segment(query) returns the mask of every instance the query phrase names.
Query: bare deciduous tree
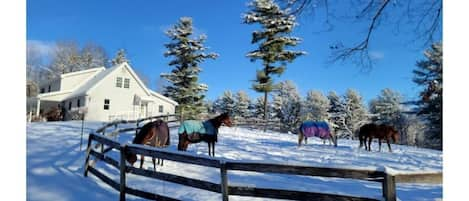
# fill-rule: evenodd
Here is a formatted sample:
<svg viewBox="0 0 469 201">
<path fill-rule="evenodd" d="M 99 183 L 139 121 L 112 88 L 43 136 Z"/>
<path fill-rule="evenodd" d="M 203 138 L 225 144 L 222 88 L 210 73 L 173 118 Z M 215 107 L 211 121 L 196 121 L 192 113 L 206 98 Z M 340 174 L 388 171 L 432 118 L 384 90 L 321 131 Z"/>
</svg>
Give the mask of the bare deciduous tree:
<svg viewBox="0 0 469 201">
<path fill-rule="evenodd" d="M 372 66 L 372 57 L 369 51 L 370 44 L 373 42 L 373 35 L 377 33 L 377 29 L 385 27 L 391 27 L 398 32 L 407 33 L 409 31 L 415 35 L 414 40 L 423 46 L 427 46 L 435 41 L 434 39 L 439 40 L 442 30 L 442 0 L 408 0 L 404 1 L 394 0 L 351 0 L 347 1 L 341 0 L 279 0 L 283 6 L 289 8 L 291 14 L 309 16 L 324 15 L 323 19 L 326 27 L 325 31 L 331 31 L 340 21 L 365 30 L 364 35 L 359 37 L 358 41 L 347 41 L 339 39 L 338 43 L 329 45 L 332 52 L 330 60 L 333 62 L 350 60 L 364 69 L 369 70 Z"/>
</svg>

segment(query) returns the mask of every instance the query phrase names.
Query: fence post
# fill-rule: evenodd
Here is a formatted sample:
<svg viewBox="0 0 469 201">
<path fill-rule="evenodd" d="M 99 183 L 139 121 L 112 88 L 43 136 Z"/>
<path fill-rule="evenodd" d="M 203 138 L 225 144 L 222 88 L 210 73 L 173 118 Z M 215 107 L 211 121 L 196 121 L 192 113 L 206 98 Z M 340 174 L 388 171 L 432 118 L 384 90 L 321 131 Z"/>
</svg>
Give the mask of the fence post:
<svg viewBox="0 0 469 201">
<path fill-rule="evenodd" d="M 221 182 L 220 188 L 221 186 L 222 200 L 224 201 L 228 201 L 228 194 L 229 196 L 228 187 L 227 175 L 226 162 L 223 160 L 221 160 L 220 163 Z"/>
<path fill-rule="evenodd" d="M 395 176 L 391 175 L 390 174 L 386 172 L 384 178 L 382 185 L 383 193 L 383 197 L 384 197 L 386 201 L 396 201 L 396 191 Z"/>
<path fill-rule="evenodd" d="M 120 156 L 120 201 L 125 201 L 126 185 L 126 161 L 125 156 L 126 146 L 121 145 Z"/>
<path fill-rule="evenodd" d="M 92 134 L 89 134 L 88 142 L 87 146 L 86 155 L 85 163 L 84 172 L 84 177 L 87 177 L 89 162 L 90 153 L 91 147 L 91 143 L 93 136 Z"/>
</svg>

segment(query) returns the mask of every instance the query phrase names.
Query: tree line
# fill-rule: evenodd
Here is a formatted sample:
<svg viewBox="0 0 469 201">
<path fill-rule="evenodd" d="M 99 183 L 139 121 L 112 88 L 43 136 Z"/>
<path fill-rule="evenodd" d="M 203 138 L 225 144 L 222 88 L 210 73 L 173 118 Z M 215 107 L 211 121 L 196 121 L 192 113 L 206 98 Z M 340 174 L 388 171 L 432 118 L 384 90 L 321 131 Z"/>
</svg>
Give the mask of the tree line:
<svg viewBox="0 0 469 201">
<path fill-rule="evenodd" d="M 254 0 L 248 4 L 248 10 L 243 16 L 242 22 L 247 25 L 255 25 L 259 29 L 252 32 L 251 44 L 257 47 L 245 55 L 253 62 L 261 61 L 261 68 L 253 70 L 254 81 L 251 89 L 264 95 L 252 101 L 245 93 L 238 92 L 235 96 L 228 90 L 223 96 L 212 103 L 206 101 L 205 94 L 208 89 L 208 84 L 200 83 L 198 77 L 204 61 L 208 59 L 217 59 L 218 53 L 208 52 L 205 46 L 206 35 L 193 36 L 193 18 L 183 17 L 171 28 L 165 32 L 170 41 L 164 45 L 167 49 L 163 56 L 171 58 L 167 66 L 173 67 L 170 72 L 162 73 L 158 76 L 166 80 L 161 92 L 180 104 L 175 111 L 186 119 L 200 118 L 200 114 L 225 110 L 243 118 L 252 117 L 266 119 L 275 118 L 282 122 L 283 130 L 294 132 L 300 121 L 307 119 L 318 120 L 329 120 L 340 132 L 339 137 L 353 138 L 357 129 L 365 122 L 370 121 L 395 125 L 405 135 L 406 143 L 413 144 L 423 141 L 431 147 L 442 148 L 442 43 L 434 43 L 431 48 L 424 53 L 425 59 L 417 62 L 413 81 L 419 86 L 423 88 L 418 100 L 408 102 L 407 107 L 401 106 L 403 101 L 399 94 L 389 89 L 384 89 L 378 97 L 370 102 L 368 108 L 364 106 L 362 99 L 357 91 L 350 89 L 343 95 L 339 96 L 335 92 L 331 92 L 326 96 L 318 91 L 309 91 L 304 99 L 300 96 L 293 81 L 276 82 L 274 76 L 279 78 L 286 69 L 287 65 L 307 52 L 292 49 L 301 42 L 301 38 L 292 36 L 293 30 L 296 25 L 295 12 L 290 10 L 291 4 L 283 8 L 272 0 Z M 37 56 L 37 51 L 28 46 L 27 63 L 27 96 L 36 96 L 38 83 L 44 79 L 52 79 L 64 73 L 102 66 L 107 67 L 127 60 L 124 51 L 119 51 L 114 59 L 109 60 L 103 48 L 94 44 L 89 44 L 81 48 L 75 43 L 62 43 L 57 43 L 50 61 L 44 62 L 43 58 Z M 385 8 L 388 0 L 385 4 L 368 4 L 369 8 Z M 422 140 L 414 133 L 424 130 Z M 312 1 L 305 1 L 305 7 Z M 299 10 L 306 8 L 300 5 Z M 272 99 L 269 103 L 269 93 Z M 405 107 L 410 111 L 404 112 Z"/>
</svg>

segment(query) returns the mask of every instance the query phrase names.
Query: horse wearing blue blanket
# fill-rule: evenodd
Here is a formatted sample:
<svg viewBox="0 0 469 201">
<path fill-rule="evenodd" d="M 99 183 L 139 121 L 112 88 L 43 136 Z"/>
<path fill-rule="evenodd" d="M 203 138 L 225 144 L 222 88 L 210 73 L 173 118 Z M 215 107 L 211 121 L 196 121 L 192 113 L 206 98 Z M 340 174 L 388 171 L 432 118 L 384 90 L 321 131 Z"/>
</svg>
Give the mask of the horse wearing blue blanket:
<svg viewBox="0 0 469 201">
<path fill-rule="evenodd" d="M 332 141 L 335 146 L 337 146 L 337 138 L 334 133 L 335 132 L 332 132 L 328 123 L 323 121 L 318 122 L 312 121 L 305 121 L 300 125 L 299 129 L 298 142 L 298 146 L 302 146 L 301 145 L 303 138 L 305 139 L 305 145 L 307 142 L 307 138 L 310 137 L 318 137 L 324 140 L 328 139 L 330 143 Z"/>
<path fill-rule="evenodd" d="M 230 117 L 228 113 L 224 113 L 214 118 L 206 121 L 187 120 L 181 123 L 178 132 L 179 135 L 178 150 L 182 151 L 186 151 L 189 144 L 193 143 L 197 143 L 203 141 L 208 143 L 208 151 L 210 156 L 215 156 L 215 142 L 217 142 L 218 128 L 223 124 L 231 128 L 232 124 Z"/>
</svg>

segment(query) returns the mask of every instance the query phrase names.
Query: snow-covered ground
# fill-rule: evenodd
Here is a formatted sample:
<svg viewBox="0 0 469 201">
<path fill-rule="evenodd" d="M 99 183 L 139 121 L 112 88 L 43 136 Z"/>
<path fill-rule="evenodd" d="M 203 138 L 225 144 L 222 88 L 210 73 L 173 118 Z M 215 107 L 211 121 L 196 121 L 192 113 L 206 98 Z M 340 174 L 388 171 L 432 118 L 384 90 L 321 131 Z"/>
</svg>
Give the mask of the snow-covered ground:
<svg viewBox="0 0 469 201">
<path fill-rule="evenodd" d="M 288 164 L 361 169 L 381 169 L 385 167 L 401 172 L 427 172 L 442 171 L 442 151 L 396 145 L 392 145 L 393 153 L 388 152 L 386 144 L 383 144 L 382 152 L 377 152 L 378 148 L 375 142 L 372 147 L 373 152 L 368 152 L 363 149 L 358 149 L 358 141 L 346 140 L 339 140 L 339 146 L 335 147 L 323 144 L 319 139 L 309 139 L 307 145 L 297 148 L 297 135 L 270 132 L 266 133 L 255 130 L 221 127 L 219 137 L 219 141 L 216 146 L 216 157 L 222 159 Z M 118 200 L 118 192 L 90 174 L 88 178 L 83 177 L 83 169 L 87 134 L 103 125 L 101 122 L 85 122 L 82 150 L 80 152 L 81 121 L 75 121 L 65 122 L 27 123 L 27 200 L 51 200 L 60 201 L 83 200 Z M 381 187 L 380 183 L 347 179 L 286 175 L 278 174 L 235 171 L 228 171 L 228 178 L 229 184 L 242 186 L 251 186 L 349 195 L 381 198 Z M 127 186 L 184 200 L 222 200 L 219 194 L 167 182 L 134 175 L 128 175 Z M 158 171 L 204 180 L 216 183 L 220 183 L 220 174 L 218 169 L 179 163 L 166 160 L 164 166 L 156 167 Z M 442 185 L 418 184 L 397 184 L 397 195 L 399 200 L 407 201 L 440 200 L 442 196 Z M 189 144 L 188 153 L 207 156 L 207 143 Z M 118 170 L 99 161 L 96 167 L 117 181 L 119 177 Z M 177 128 L 171 130 L 171 146 L 167 149 L 177 151 Z M 130 132 L 117 137 L 120 142 L 130 142 L 134 133 Z M 267 200 L 235 196 L 230 196 L 230 200 Z M 144 167 L 152 169 L 151 161 L 148 157 Z M 127 196 L 127 200 L 144 200 L 133 196 Z M 109 154 L 118 160 L 118 153 L 113 151 Z"/>
</svg>

